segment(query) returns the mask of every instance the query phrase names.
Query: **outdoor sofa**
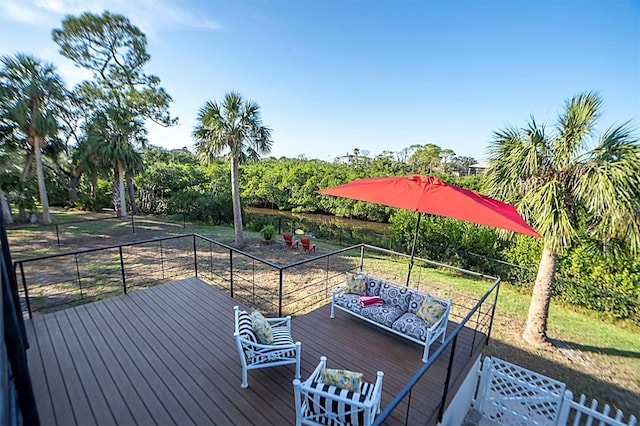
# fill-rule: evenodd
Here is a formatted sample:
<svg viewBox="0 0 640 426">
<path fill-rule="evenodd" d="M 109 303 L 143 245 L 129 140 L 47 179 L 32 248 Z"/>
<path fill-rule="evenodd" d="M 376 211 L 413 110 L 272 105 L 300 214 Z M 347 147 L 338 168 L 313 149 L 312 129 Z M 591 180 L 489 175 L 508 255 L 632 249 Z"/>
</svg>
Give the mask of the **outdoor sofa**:
<svg viewBox="0 0 640 426">
<path fill-rule="evenodd" d="M 354 274 L 347 273 L 346 285 L 333 292 L 331 308 L 331 318 L 335 318 L 335 308 L 339 309 L 393 333 L 424 346 L 423 361 L 427 363 L 430 345 L 439 338 L 444 342 L 452 300 L 436 296 L 424 291 L 409 287 L 371 275 L 359 272 Z M 375 303 L 366 306 L 370 302 Z"/>
</svg>

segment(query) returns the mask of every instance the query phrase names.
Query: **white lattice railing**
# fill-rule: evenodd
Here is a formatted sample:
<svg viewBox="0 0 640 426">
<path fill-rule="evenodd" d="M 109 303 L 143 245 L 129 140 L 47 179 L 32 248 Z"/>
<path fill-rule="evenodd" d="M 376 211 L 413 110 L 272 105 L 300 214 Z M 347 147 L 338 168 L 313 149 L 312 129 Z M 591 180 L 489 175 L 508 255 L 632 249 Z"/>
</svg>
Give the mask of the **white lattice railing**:
<svg viewBox="0 0 640 426">
<path fill-rule="evenodd" d="M 624 416 L 623 411 L 617 409 L 614 418 L 610 406 L 605 404 L 600 412 L 597 410 L 598 406 L 597 400 L 593 399 L 589 407 L 587 404 L 585 395 L 581 395 L 578 401 L 574 401 L 572 392 L 567 390 L 564 397 L 562 406 L 557 425 L 570 425 L 574 426 L 589 425 L 595 424 L 601 426 L 635 426 L 637 421 L 635 416 L 631 415 L 626 423 L 623 420 Z"/>
<path fill-rule="evenodd" d="M 598 403 L 594 398 L 590 406 L 586 406 L 586 398 L 583 394 L 578 401 L 574 401 L 572 392 L 565 389 L 566 384 L 496 358 L 486 357 L 479 372 L 479 383 L 476 393 L 476 397 L 472 399 L 472 407 L 485 418 L 499 425 L 558 425 L 589 426 L 593 425 L 604 426 L 634 426 L 638 420 L 632 414 L 626 423 L 623 422 L 624 414 L 619 409 L 613 414 L 609 406 L 605 405 L 601 411 L 597 411 Z"/>
</svg>

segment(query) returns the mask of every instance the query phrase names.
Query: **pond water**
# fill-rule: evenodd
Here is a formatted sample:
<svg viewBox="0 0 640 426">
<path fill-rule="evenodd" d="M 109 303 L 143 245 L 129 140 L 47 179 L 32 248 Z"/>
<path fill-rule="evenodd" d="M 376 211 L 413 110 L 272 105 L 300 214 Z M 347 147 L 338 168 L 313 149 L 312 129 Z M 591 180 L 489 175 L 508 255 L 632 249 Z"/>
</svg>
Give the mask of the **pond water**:
<svg viewBox="0 0 640 426">
<path fill-rule="evenodd" d="M 295 221 L 301 225 L 294 227 L 305 230 L 305 222 L 323 226 L 328 226 L 339 229 L 346 229 L 369 232 L 374 234 L 389 235 L 389 224 L 366 221 L 321 214 L 297 213 L 293 213 L 289 211 L 282 211 L 275 209 L 249 207 L 245 210 L 250 214 L 264 215 L 282 218 L 288 222 Z"/>
</svg>

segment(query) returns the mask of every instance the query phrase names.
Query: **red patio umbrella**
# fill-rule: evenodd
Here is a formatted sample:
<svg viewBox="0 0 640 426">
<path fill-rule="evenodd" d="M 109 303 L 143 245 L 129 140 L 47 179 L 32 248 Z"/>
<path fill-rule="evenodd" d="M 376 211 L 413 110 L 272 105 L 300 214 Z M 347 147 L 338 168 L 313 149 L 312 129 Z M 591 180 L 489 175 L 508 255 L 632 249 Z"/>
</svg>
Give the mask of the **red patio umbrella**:
<svg viewBox="0 0 640 426">
<path fill-rule="evenodd" d="M 468 189 L 462 188 L 431 176 L 414 175 L 413 176 L 370 178 L 360 179 L 338 186 L 318 191 L 318 193 L 371 202 L 418 212 L 418 222 L 415 233 L 409 266 L 408 283 L 413 263 L 413 259 L 421 213 L 431 214 L 454 218 L 478 224 L 490 226 L 537 237 L 541 237 L 519 214 L 514 206 L 480 194 Z"/>
</svg>

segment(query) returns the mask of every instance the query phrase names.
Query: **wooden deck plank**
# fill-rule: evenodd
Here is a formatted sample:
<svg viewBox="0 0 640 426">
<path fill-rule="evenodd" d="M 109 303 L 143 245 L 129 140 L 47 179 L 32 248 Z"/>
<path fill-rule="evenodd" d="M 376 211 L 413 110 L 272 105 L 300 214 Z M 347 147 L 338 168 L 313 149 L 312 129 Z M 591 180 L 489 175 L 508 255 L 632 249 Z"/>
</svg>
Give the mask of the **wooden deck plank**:
<svg viewBox="0 0 640 426">
<path fill-rule="evenodd" d="M 82 344 L 78 338 L 65 311 L 58 311 L 54 315 L 58 323 L 59 330 L 66 342 L 70 357 L 70 361 L 77 371 L 77 376 L 91 410 L 93 421 L 97 424 L 107 424 L 116 422 L 105 396 L 100 385 L 97 380 Z M 83 422 L 90 423 L 90 419 L 77 416 L 78 418 L 82 418 Z"/>
<path fill-rule="evenodd" d="M 107 367 L 109 373 L 113 379 L 135 422 L 141 424 L 148 422 L 151 415 L 141 399 L 136 386 L 144 386 L 146 381 L 133 365 L 125 350 L 104 322 L 96 312 L 96 306 L 103 303 L 99 301 L 76 308 L 78 316 L 84 324 L 92 341 Z"/>
<path fill-rule="evenodd" d="M 30 346 L 37 349 L 31 350 L 27 350 L 28 367 L 30 372 L 36 405 L 38 408 L 41 424 L 53 424 L 55 421 L 55 416 L 51 400 L 49 386 L 46 377 L 45 369 L 39 348 L 38 337 L 35 331 L 33 321 L 29 321 L 25 323 Z"/>
<path fill-rule="evenodd" d="M 158 358 L 174 377 L 177 384 L 171 388 L 176 390 L 176 395 L 181 402 L 190 406 L 190 414 L 195 415 L 199 409 L 206 418 L 194 418 L 198 424 L 203 422 L 211 423 L 214 419 L 231 421 L 223 410 L 218 407 L 207 390 L 213 387 L 212 381 L 201 372 L 189 356 L 185 355 L 185 350 L 192 356 L 194 351 L 187 347 L 188 343 L 183 340 L 172 328 L 178 326 L 174 316 L 169 324 L 162 324 L 161 316 L 171 316 L 172 313 L 152 312 L 142 304 L 137 304 L 139 294 L 133 293 L 127 301 L 131 306 L 119 304 L 118 308 L 125 314 L 133 326 L 135 332 L 146 329 L 148 344 Z M 196 386 L 185 386 L 190 383 Z M 149 295 L 143 294 L 148 299 Z"/>
<path fill-rule="evenodd" d="M 163 287 L 162 291 L 164 297 L 155 301 L 160 303 L 169 299 L 182 301 L 181 306 L 186 307 L 197 307 L 198 309 L 185 308 L 173 312 L 182 318 L 185 332 L 190 334 L 195 340 L 196 344 L 203 345 L 213 358 L 211 363 L 215 364 L 216 372 L 226 383 L 228 391 L 224 393 L 232 403 L 237 404 L 243 412 L 272 412 L 273 401 L 267 401 L 260 399 L 247 400 L 244 395 L 248 392 L 257 392 L 261 394 L 270 394 L 274 397 L 280 398 L 279 404 L 286 404 L 289 396 L 285 393 L 290 390 L 289 386 L 285 386 L 282 392 L 274 392 L 273 382 L 253 378 L 255 371 L 250 371 L 250 389 L 241 389 L 240 365 L 233 335 L 233 313 L 220 311 L 219 304 L 206 303 L 212 298 L 204 298 L 205 294 L 210 294 L 207 288 L 200 288 L 206 292 L 198 292 L 198 286 L 191 286 L 187 292 L 174 291 L 178 288 Z M 284 413 L 276 410 L 273 414 L 273 423 L 291 422 L 292 411 L 289 416 L 283 417 Z M 285 371 L 284 379 L 289 385 L 293 377 L 293 366 L 284 366 L 273 369 Z M 211 338 L 210 332 L 216 332 L 216 339 Z M 202 324 L 206 327 L 196 327 L 192 324 Z"/>
<path fill-rule="evenodd" d="M 64 312 L 80 344 L 88 362 L 90 363 L 91 373 L 87 371 L 83 377 L 83 380 L 90 380 L 90 376 L 94 376 L 99 384 L 103 395 L 105 395 L 108 406 L 116 424 L 132 424 L 134 421 L 133 417 L 113 378 L 112 373 L 103 360 L 103 356 L 95 346 L 84 325 L 81 318 L 79 317 L 76 309 L 69 309 L 60 312 Z M 102 424 L 109 424 L 108 419 L 103 423 L 100 416 L 96 419 Z"/>
<path fill-rule="evenodd" d="M 152 365 L 157 364 L 153 362 L 153 349 L 145 346 L 144 342 L 128 335 L 119 324 L 124 323 L 129 323 L 129 318 L 123 315 L 113 315 L 110 311 L 110 304 L 108 299 L 97 308 L 106 323 L 110 325 L 112 331 L 126 350 L 131 362 L 127 363 L 128 369 L 136 369 L 135 377 L 140 377 L 135 381 L 137 392 L 154 421 L 159 424 L 169 418 L 175 420 L 179 418 L 185 423 L 191 423 L 188 413 L 175 399 L 169 388 L 159 377 L 157 371 L 153 369 Z"/>
<path fill-rule="evenodd" d="M 294 365 L 249 371 L 249 388 L 241 389 L 241 368 L 233 333 L 233 306 L 239 303 L 197 278 L 190 278 L 35 318 L 28 323 L 33 348 L 29 350 L 34 384 L 38 383 L 37 402 L 44 424 L 84 424 L 83 420 L 73 415 L 73 403 L 62 400 L 69 397 L 64 385 L 78 387 L 86 394 L 97 424 L 143 424 L 294 424 L 295 418 L 292 382 Z M 362 371 L 370 382 L 378 369 L 384 372 L 382 407 L 386 406 L 421 366 L 422 347 L 338 310 L 335 319 L 329 319 L 329 305 L 292 320 L 293 336 L 302 342 L 302 377 L 308 377 L 322 355 L 328 356 L 328 365 Z M 429 398 L 443 382 L 448 360 L 442 355 L 413 390 L 412 415 L 417 401 L 424 399 L 424 407 L 436 407 L 439 402 Z M 406 404 L 401 404 L 386 424 L 404 423 Z M 458 343 L 458 349 L 472 350 L 470 333 L 465 330 Z M 58 363 L 55 353 L 61 358 L 66 353 L 71 362 Z M 460 369 L 462 364 L 457 359 L 453 367 Z M 449 332 L 457 325 L 451 321 Z M 78 397 L 80 390 L 70 392 Z M 433 344 L 432 354 L 439 344 Z M 89 394 L 97 396 L 93 402 Z"/>
<path fill-rule="evenodd" d="M 63 333 L 57 319 L 59 312 L 48 317 L 46 322 L 49 334 L 56 353 L 60 369 L 66 372 L 64 375 L 65 386 L 67 390 L 74 416 L 77 421 L 88 425 L 96 423 L 94 415 L 78 373 L 76 365 L 73 359 Z"/>
<path fill-rule="evenodd" d="M 45 315 L 37 318 L 33 323 L 35 332 L 37 336 L 38 346 L 44 366 L 44 370 L 48 386 L 49 394 L 54 413 L 55 424 L 75 424 L 76 420 L 74 417 L 69 396 L 64 381 L 64 373 L 60 368 L 53 343 L 49 334 L 46 322 L 53 317 Z"/>
</svg>

